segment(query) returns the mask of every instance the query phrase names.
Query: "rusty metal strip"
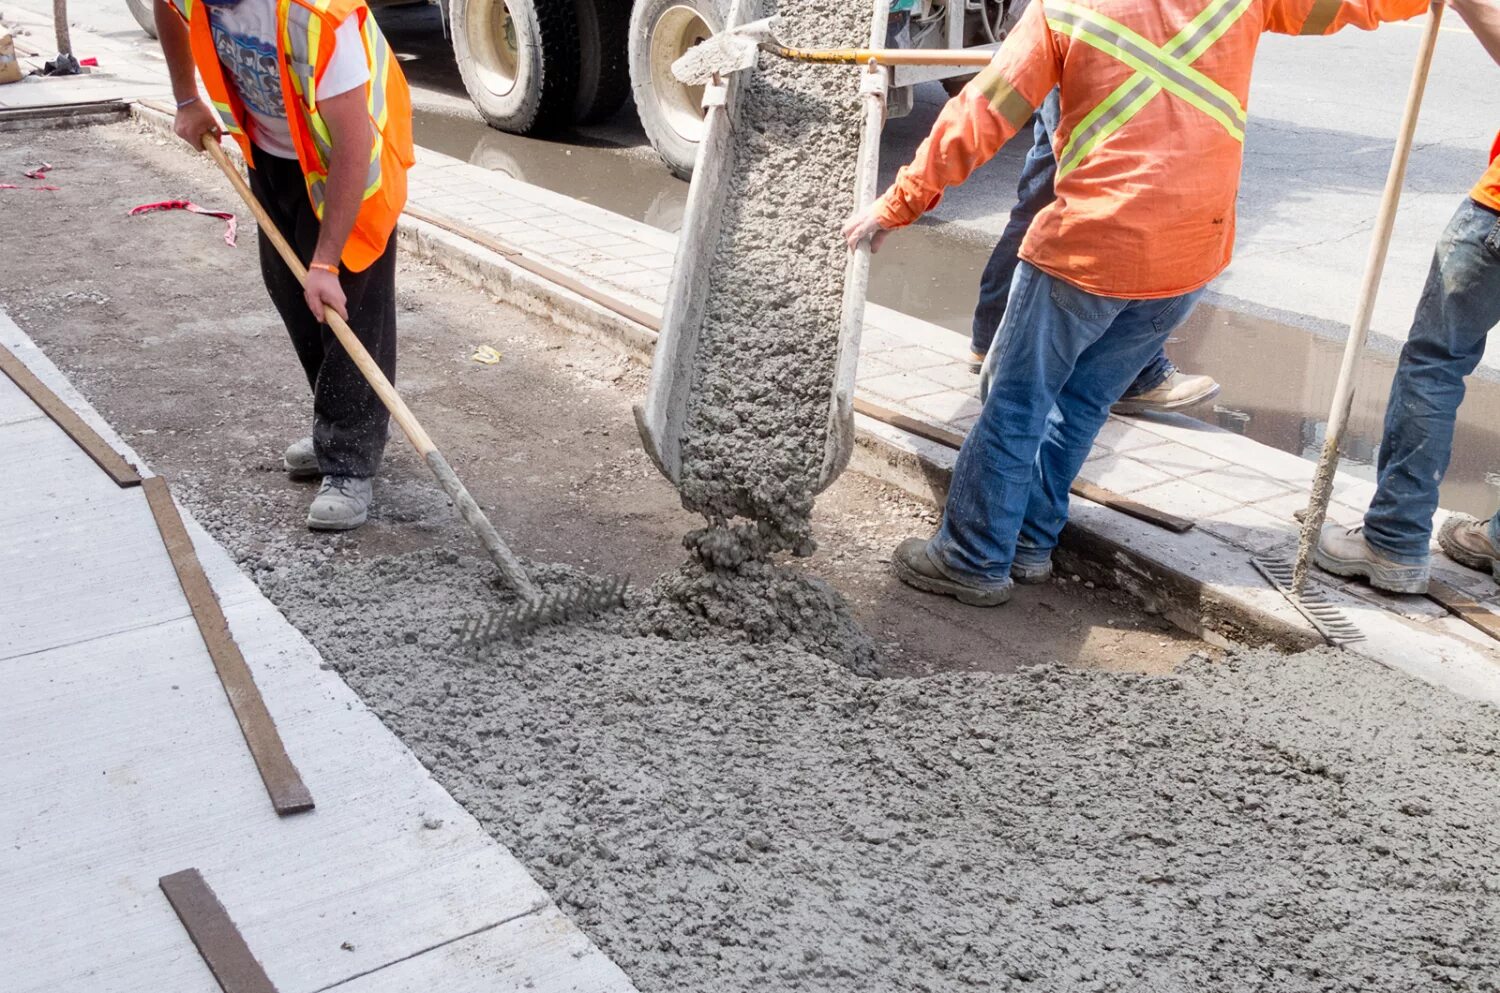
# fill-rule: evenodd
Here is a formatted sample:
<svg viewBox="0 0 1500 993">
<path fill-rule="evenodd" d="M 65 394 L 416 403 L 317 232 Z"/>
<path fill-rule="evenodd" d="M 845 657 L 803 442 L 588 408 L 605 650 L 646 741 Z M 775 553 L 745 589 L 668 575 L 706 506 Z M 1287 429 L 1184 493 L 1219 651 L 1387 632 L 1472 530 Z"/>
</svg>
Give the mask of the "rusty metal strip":
<svg viewBox="0 0 1500 993">
<path fill-rule="evenodd" d="M 1070 489 L 1071 493 L 1136 519 L 1158 526 L 1175 533 L 1182 533 L 1194 527 L 1193 521 L 1140 503 L 1084 480 L 1075 480 Z M 954 449 L 962 448 L 965 435 L 856 397 L 853 403 L 854 411 L 927 440 Z"/>
<path fill-rule="evenodd" d="M 284 815 L 313 809 L 314 801 L 286 752 L 280 735 L 229 628 L 218 599 L 202 568 L 164 478 L 159 476 L 146 479 L 142 486 L 181 585 L 252 756 L 277 813 Z"/>
<path fill-rule="evenodd" d="M 64 401 L 48 387 L 9 349 L 0 344 L 0 369 L 62 430 L 121 487 L 139 486 L 142 481 L 138 472 Z"/>
<path fill-rule="evenodd" d="M 1437 579 L 1429 579 L 1426 596 L 1447 610 L 1451 614 L 1496 640 L 1500 640 L 1500 615 L 1472 599 L 1450 584 Z"/>
<path fill-rule="evenodd" d="M 278 993 L 274 986 L 217 897 L 196 868 L 189 868 L 160 878 L 158 884 L 224 993 Z"/>
<path fill-rule="evenodd" d="M 661 327 L 660 317 L 607 294 L 561 270 L 526 255 L 520 250 L 481 231 L 460 226 L 456 221 L 409 204 L 403 208 L 403 213 L 423 222 L 440 228 L 505 257 L 508 262 L 554 283 L 654 332 L 659 332 Z"/>
</svg>

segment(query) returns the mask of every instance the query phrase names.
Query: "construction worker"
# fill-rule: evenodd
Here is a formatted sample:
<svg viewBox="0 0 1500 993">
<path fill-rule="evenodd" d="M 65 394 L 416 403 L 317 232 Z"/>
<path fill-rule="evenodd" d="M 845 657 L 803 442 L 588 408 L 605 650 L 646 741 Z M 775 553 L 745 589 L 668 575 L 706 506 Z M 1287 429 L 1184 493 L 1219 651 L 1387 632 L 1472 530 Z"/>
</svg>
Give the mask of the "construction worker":
<svg viewBox="0 0 1500 993">
<path fill-rule="evenodd" d="M 1053 147 L 1059 112 L 1059 92 L 1055 88 L 1037 109 L 1032 126 L 1033 145 L 1023 161 L 1017 185 L 1017 200 L 982 273 L 971 329 L 971 370 L 980 373 L 1005 311 L 1022 243 L 1034 218 L 1053 201 L 1057 162 Z M 1163 350 L 1159 349 L 1111 409 L 1121 415 L 1178 410 L 1204 403 L 1220 393 L 1220 386 L 1211 376 L 1184 373 L 1177 369 Z M 983 382 L 980 397 L 987 396 L 990 373 Z"/>
<path fill-rule="evenodd" d="M 988 607 L 1008 601 L 1014 581 L 1043 582 L 1051 577 L 1051 555 L 1067 517 L 1069 489 L 1110 409 L 1231 259 L 1249 84 L 1256 45 L 1264 31 L 1316 35 L 1416 16 L 1427 9 L 1427 0 L 1034 0 L 988 66 L 943 109 L 930 134 L 884 195 L 846 221 L 843 230 L 850 247 L 870 238 L 872 247 L 937 204 L 945 188 L 961 182 L 1021 128 L 1054 87 L 1061 87 L 1055 201 L 1039 214 L 1028 231 L 995 348 L 996 371 L 987 399 L 957 458 L 941 527 L 932 539 L 906 539 L 893 553 L 893 570 L 910 586 Z"/>
<path fill-rule="evenodd" d="M 248 164 L 251 189 L 309 270 L 305 290 L 261 231 L 258 256 L 266 288 L 285 325 L 313 393 L 312 433 L 287 447 L 283 464 L 293 479 L 322 478 L 306 522 L 316 530 L 348 530 L 365 523 L 388 429 L 387 411 L 322 320 L 327 306 L 346 319 L 389 379 L 394 380 L 396 358 L 395 225 L 406 198 L 406 171 L 414 161 L 409 90 L 395 57 L 362 0 L 156 0 L 156 22 L 176 101 L 175 133 L 198 149 L 204 135 L 226 131 L 236 139 Z M 208 95 L 200 97 L 196 70 Z"/>
<path fill-rule="evenodd" d="M 1441 482 L 1450 461 L 1456 413 L 1465 393 L 1464 378 L 1475 370 L 1485 350 L 1488 334 L 1500 321 L 1500 139 L 1497 135 L 1489 167 L 1455 213 L 1440 239 L 1392 384 L 1378 459 L 1378 489 L 1359 528 L 1325 525 L 1313 558 L 1319 566 L 1337 575 L 1366 578 L 1376 588 L 1398 593 L 1425 593 L 1428 584 L 1431 531 Z M 1450 517 L 1439 533 L 1439 546 L 1454 561 L 1495 575 L 1500 558 L 1500 513 L 1482 523 L 1464 514 Z M 1495 62 L 1500 63 L 1500 7 L 1492 0 L 1450 0 Z"/>
</svg>

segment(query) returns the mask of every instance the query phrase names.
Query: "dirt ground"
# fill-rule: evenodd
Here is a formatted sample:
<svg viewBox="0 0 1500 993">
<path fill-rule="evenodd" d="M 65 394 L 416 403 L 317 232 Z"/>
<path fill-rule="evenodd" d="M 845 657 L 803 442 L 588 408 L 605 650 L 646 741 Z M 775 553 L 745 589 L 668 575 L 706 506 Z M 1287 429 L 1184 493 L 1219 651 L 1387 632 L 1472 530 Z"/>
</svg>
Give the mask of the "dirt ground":
<svg viewBox="0 0 1500 993">
<path fill-rule="evenodd" d="M 48 160 L 59 192 L 0 191 L 8 230 L 35 232 L 26 252 L 10 253 L 0 271 L 0 301 L 157 471 L 198 491 L 192 510 L 232 548 L 241 515 L 273 516 L 298 543 L 329 548 L 335 557 L 371 557 L 439 546 L 468 551 L 475 547 L 426 471 L 394 429 L 370 525 L 346 537 L 316 536 L 301 526 L 312 493 L 280 471 L 280 449 L 308 430 L 308 389 L 255 267 L 255 226 L 212 165 L 126 124 L 80 131 L 32 132 L 0 148 L 0 183 Z M 404 257 L 398 280 L 401 346 L 397 386 L 475 496 L 519 554 L 630 577 L 643 586 L 682 561 L 681 535 L 702 522 L 686 512 L 640 448 L 629 406 L 644 393 L 645 369 L 490 298 L 434 268 Z M 1048 587 L 1020 589 L 1012 603 L 988 612 L 910 591 L 889 575 L 887 553 L 905 536 L 930 534 L 938 519 L 933 511 L 850 472 L 820 498 L 814 524 L 821 547 L 806 567 L 838 588 L 882 649 L 887 674 L 967 670 L 1006 671 L 1041 662 L 1159 673 L 1209 649 L 1117 593 L 1064 580 Z M 183 212 L 126 216 L 131 206 L 174 197 L 240 214 L 239 246 L 225 246 L 220 221 Z M 503 353 L 499 365 L 480 365 L 469 358 L 484 343 Z"/>
<path fill-rule="evenodd" d="M 133 203 L 185 194 L 209 207 L 230 203 L 209 167 L 126 127 L 41 135 L 0 147 L 0 180 L 45 157 L 60 193 L 9 192 L 0 222 L 32 239 L 0 269 L 0 302 L 173 486 L 175 493 L 445 787 L 515 855 L 643 992 L 957 993 L 966 990 L 1102 993 L 1392 993 L 1500 990 L 1500 716 L 1349 655 L 1232 653 L 1221 660 L 1105 592 L 1068 581 L 1019 592 L 1016 602 L 986 613 L 904 590 L 881 561 L 898 538 L 932 528 L 934 514 L 847 474 L 820 504 L 813 571 L 843 591 L 887 650 L 887 678 L 870 679 L 795 648 L 644 637 L 629 611 L 470 652 L 451 646 L 452 623 L 497 600 L 473 544 L 417 461 L 393 441 L 373 524 L 346 537 L 313 536 L 301 526 L 311 487 L 284 479 L 278 451 L 307 427 L 306 387 L 261 290 L 246 229 L 239 249 L 224 247 L 218 222 L 181 213 L 125 218 Z M 409 262 L 400 271 L 403 338 L 400 386 L 503 532 L 534 559 L 650 580 L 683 561 L 680 536 L 695 524 L 638 450 L 628 404 L 643 386 L 640 369 Z M 504 353 L 495 367 L 469 361 L 480 343 Z"/>
</svg>

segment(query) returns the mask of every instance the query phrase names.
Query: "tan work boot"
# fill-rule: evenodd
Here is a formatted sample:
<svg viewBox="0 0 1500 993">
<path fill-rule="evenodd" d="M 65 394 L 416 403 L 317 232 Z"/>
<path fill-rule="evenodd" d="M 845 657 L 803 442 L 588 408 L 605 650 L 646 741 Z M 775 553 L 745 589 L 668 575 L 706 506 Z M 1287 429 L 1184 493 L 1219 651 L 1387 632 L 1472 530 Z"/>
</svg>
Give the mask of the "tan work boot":
<svg viewBox="0 0 1500 993">
<path fill-rule="evenodd" d="M 1144 393 L 1124 398 L 1113 404 L 1111 409 L 1115 414 L 1127 415 L 1158 411 L 1171 411 L 1195 405 L 1211 399 L 1220 393 L 1221 387 L 1212 377 L 1204 375 L 1191 375 L 1176 370 L 1158 386 Z"/>
<path fill-rule="evenodd" d="M 1469 516 L 1456 514 L 1450 517 L 1440 529 L 1438 540 L 1440 548 L 1452 560 L 1468 567 L 1496 575 L 1496 567 L 1500 562 L 1500 549 L 1496 548 L 1488 533 L 1487 524 Z"/>
<path fill-rule="evenodd" d="M 971 350 L 969 360 L 969 367 L 971 372 L 978 375 L 982 370 L 983 364 L 986 358 L 986 354 L 977 352 Z"/>
<path fill-rule="evenodd" d="M 1314 562 L 1321 568 L 1338 576 L 1365 578 L 1371 586 L 1391 593 L 1422 594 L 1426 592 L 1430 566 L 1400 563 L 1390 559 L 1368 544 L 1362 532 L 1362 527 L 1346 528 L 1336 524 L 1324 525 L 1313 555 Z"/>
</svg>

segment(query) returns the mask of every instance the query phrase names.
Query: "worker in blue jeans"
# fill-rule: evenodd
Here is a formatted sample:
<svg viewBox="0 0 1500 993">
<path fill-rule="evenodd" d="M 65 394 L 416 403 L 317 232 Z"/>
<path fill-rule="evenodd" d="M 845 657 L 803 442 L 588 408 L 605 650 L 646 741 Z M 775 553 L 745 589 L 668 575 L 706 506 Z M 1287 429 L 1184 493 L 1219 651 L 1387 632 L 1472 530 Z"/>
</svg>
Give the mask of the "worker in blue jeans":
<svg viewBox="0 0 1500 993">
<path fill-rule="evenodd" d="M 1487 183 L 1483 180 L 1472 198 L 1462 204 L 1441 237 L 1392 385 L 1378 460 L 1378 490 L 1359 528 L 1326 525 L 1314 554 L 1317 565 L 1337 575 L 1363 577 L 1379 589 L 1399 593 L 1425 593 L 1429 575 L 1429 547 L 1440 486 L 1451 456 L 1456 414 L 1465 393 L 1464 378 L 1474 371 L 1485 349 L 1488 334 L 1500 321 L 1500 206 L 1479 202 Z M 1453 560 L 1494 574 L 1500 558 L 1500 516 L 1481 522 L 1460 514 L 1449 519 L 1439 536 L 1440 547 Z M 1490 168 L 1489 202 L 1500 201 L 1500 162 Z"/>
<path fill-rule="evenodd" d="M 1023 162 L 1017 186 L 1017 199 L 1004 230 L 983 271 L 971 331 L 971 369 L 979 373 L 1005 313 L 1019 259 L 1020 246 L 1034 218 L 1055 199 L 1054 186 L 1057 164 L 1052 142 L 1059 118 L 1059 91 L 1053 90 L 1036 112 L 1033 124 L 1033 143 Z M 1182 409 L 1210 400 L 1220 392 L 1220 385 L 1209 376 L 1182 374 L 1169 360 L 1164 349 L 1159 349 L 1147 362 L 1112 409 L 1121 414 Z M 987 394 L 989 376 L 981 384 L 981 398 Z"/>
<path fill-rule="evenodd" d="M 1378 489 L 1360 527 L 1325 526 L 1313 558 L 1319 566 L 1337 575 L 1366 578 L 1376 588 L 1398 593 L 1425 593 L 1428 582 L 1432 522 L 1438 507 L 1440 485 L 1451 458 L 1456 414 L 1465 394 L 1464 378 L 1475 370 L 1485 350 L 1489 332 L 1500 322 L 1500 138 L 1497 134 L 1488 167 L 1441 235 L 1391 388 L 1377 467 Z M 1466 515 L 1450 516 L 1439 534 L 1439 546 L 1453 561 L 1496 575 L 1500 559 L 1500 515 L 1482 522 Z M 1500 6 L 1490 0 L 1448 0 L 1495 63 L 1500 66 Z"/>
</svg>

